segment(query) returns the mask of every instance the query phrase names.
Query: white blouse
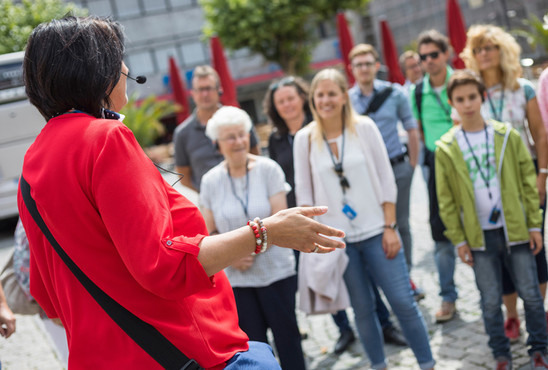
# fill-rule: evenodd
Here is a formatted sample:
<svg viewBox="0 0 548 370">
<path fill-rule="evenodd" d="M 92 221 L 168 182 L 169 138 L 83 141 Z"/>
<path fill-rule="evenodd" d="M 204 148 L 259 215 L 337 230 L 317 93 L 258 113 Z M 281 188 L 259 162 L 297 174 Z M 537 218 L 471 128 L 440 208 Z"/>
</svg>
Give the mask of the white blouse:
<svg viewBox="0 0 548 370">
<path fill-rule="evenodd" d="M 355 134 L 346 129 L 343 162 L 344 174 L 350 184 L 344 196 L 326 143 L 309 142 L 311 130 L 317 123 L 313 122 L 298 132 L 295 137 L 294 146 L 295 190 L 298 205 L 320 205 L 329 207 L 329 211 L 324 215 L 317 217 L 318 221 L 346 232 L 346 242 L 356 242 L 370 238 L 383 232 L 384 216 L 382 206 L 384 202 L 396 203 L 397 189 L 393 172 L 382 137 L 373 121 L 367 117 L 359 116 Z M 342 212 L 344 204 L 348 204 L 357 214 L 353 221 Z M 335 140 L 340 154 L 342 146 L 342 135 Z"/>
</svg>

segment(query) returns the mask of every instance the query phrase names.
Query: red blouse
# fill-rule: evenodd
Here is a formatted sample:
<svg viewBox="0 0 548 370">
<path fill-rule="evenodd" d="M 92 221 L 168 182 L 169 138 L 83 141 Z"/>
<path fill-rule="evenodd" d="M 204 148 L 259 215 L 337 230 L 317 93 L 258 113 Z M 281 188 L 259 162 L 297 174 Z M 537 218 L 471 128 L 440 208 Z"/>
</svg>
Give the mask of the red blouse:
<svg viewBox="0 0 548 370">
<path fill-rule="evenodd" d="M 239 327 L 233 292 L 223 271 L 209 278 L 197 258 L 200 242 L 208 233 L 199 210 L 163 180 L 162 176 L 141 149 L 130 130 L 119 121 L 98 119 L 83 113 L 70 113 L 51 119 L 44 128 L 26 154 L 22 174 L 31 187 L 31 195 L 36 201 L 39 211 L 55 238 L 72 259 L 94 283 L 123 306 L 156 328 L 190 358 L 194 358 L 202 367 L 219 369 L 237 352 L 248 350 L 247 336 Z M 161 367 L 117 326 L 88 293 L 52 248 L 29 214 L 19 193 L 19 211 L 31 245 L 30 276 L 31 292 L 50 318 L 59 317 L 66 328 L 69 350 L 69 368 L 120 368 L 153 369 Z"/>
</svg>

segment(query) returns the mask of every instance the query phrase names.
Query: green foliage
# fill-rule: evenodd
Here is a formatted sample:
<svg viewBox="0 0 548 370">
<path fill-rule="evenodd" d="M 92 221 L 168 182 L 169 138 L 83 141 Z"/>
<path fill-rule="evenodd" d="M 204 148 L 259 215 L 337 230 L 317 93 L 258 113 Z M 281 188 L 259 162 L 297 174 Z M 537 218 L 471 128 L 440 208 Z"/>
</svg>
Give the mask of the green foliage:
<svg viewBox="0 0 548 370">
<path fill-rule="evenodd" d="M 313 49 L 318 40 L 314 30 L 318 22 L 332 19 L 338 10 L 348 9 L 363 10 L 369 0 L 209 0 L 200 0 L 207 21 L 204 31 L 206 36 L 218 35 L 226 47 L 234 50 L 247 47 L 251 52 L 260 54 L 268 61 L 276 63 L 287 73 L 303 75 L 307 72 Z"/>
<path fill-rule="evenodd" d="M 520 29 L 512 30 L 512 33 L 517 36 L 521 36 L 525 38 L 534 51 L 539 44 L 548 54 L 548 12 L 544 16 L 542 21 L 534 15 L 532 15 L 527 19 L 522 22 L 531 30 L 529 31 L 522 30 Z"/>
<path fill-rule="evenodd" d="M 162 135 L 165 131 L 164 127 L 160 121 L 161 118 L 178 111 L 181 109 L 178 105 L 168 101 L 158 101 L 156 96 L 152 95 L 139 102 L 137 94 L 133 94 L 129 99 L 127 104 L 120 112 L 125 115 L 124 124 L 131 129 L 142 148 L 148 147 L 154 144 L 155 140 Z"/>
<path fill-rule="evenodd" d="M 0 0 L 0 39 L 0 54 L 22 51 L 31 32 L 38 24 L 52 20 L 52 19 L 61 17 L 69 13 L 76 15 L 86 15 L 87 11 L 78 7 L 72 3 L 66 3 L 61 0 L 23 0 L 15 5 L 12 0 Z"/>
</svg>

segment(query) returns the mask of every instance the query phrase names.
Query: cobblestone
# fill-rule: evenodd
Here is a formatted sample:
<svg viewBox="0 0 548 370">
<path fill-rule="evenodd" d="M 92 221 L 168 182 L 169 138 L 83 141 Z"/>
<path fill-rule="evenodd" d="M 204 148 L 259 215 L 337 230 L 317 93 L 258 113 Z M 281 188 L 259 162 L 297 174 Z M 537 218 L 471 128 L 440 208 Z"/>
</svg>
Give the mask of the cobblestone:
<svg viewBox="0 0 548 370">
<path fill-rule="evenodd" d="M 494 364 L 487 342 L 479 306 L 479 296 L 471 268 L 457 261 L 455 277 L 459 292 L 457 307 L 458 313 L 454 319 L 444 324 L 435 324 L 434 314 L 439 307 L 440 301 L 438 294 L 439 287 L 433 253 L 434 247 L 430 235 L 428 220 L 428 203 L 425 184 L 419 170 L 413 181 L 411 203 L 411 223 L 414 241 L 414 264 L 411 275 L 416 284 L 425 291 L 427 297 L 418 304 L 427 324 L 431 340 L 432 351 L 437 363 L 436 368 L 445 370 L 470 369 L 492 369 Z M 65 369 L 63 364 L 50 341 L 39 318 L 18 316 L 17 321 L 17 332 L 8 340 L 0 339 L 0 359 L 5 370 L 28 370 L 26 369 L 56 370 Z M 298 311 L 298 319 L 301 329 L 309 336 L 302 342 L 309 370 L 326 370 L 367 369 L 369 363 L 358 340 L 346 352 L 339 356 L 333 355 L 332 350 L 338 337 L 338 331 L 330 315 L 312 316 L 308 317 Z M 385 349 L 390 369 L 419 369 L 412 352 L 409 348 L 386 345 Z M 524 370 L 530 368 L 526 345 L 526 337 L 522 306 L 521 301 L 518 305 L 521 315 L 522 327 L 522 335 L 519 341 L 512 346 L 514 368 Z M 8 248 L 0 248 L 0 263 L 7 258 Z M 191 200 L 196 201 L 196 195 L 177 186 Z M 348 313 L 353 325 L 353 315 L 350 308 Z M 393 316 L 392 321 L 397 324 L 397 320 Z"/>
</svg>

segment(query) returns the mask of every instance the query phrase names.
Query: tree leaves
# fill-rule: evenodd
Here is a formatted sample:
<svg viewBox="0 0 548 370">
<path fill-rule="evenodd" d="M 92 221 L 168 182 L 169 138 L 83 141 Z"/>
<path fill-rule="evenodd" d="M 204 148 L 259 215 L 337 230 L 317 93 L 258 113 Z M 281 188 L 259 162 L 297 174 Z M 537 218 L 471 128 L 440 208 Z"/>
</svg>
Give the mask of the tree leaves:
<svg viewBox="0 0 548 370">
<path fill-rule="evenodd" d="M 55 18 L 61 17 L 69 13 L 76 15 L 83 15 L 88 14 L 86 10 L 79 8 L 74 3 L 66 3 L 61 0 L 24 0 L 20 3 L 14 4 L 12 0 L 0 0 L 0 14 L 3 14 L 0 18 L 0 54 L 20 51 L 24 50 L 28 38 L 33 29 L 40 23 L 49 21 Z"/>
<path fill-rule="evenodd" d="M 329 0 L 199 0 L 204 10 L 207 22 L 204 31 L 206 36 L 218 35 L 226 47 L 234 50 L 242 48 L 247 48 L 254 53 L 262 55 L 267 61 L 277 63 L 286 73 L 302 75 L 307 72 L 313 49 L 318 40 L 314 31 L 317 24 L 322 21 L 332 19 L 338 10 L 347 9 L 363 10 L 368 0 L 341 0 L 337 1 Z"/>
</svg>

